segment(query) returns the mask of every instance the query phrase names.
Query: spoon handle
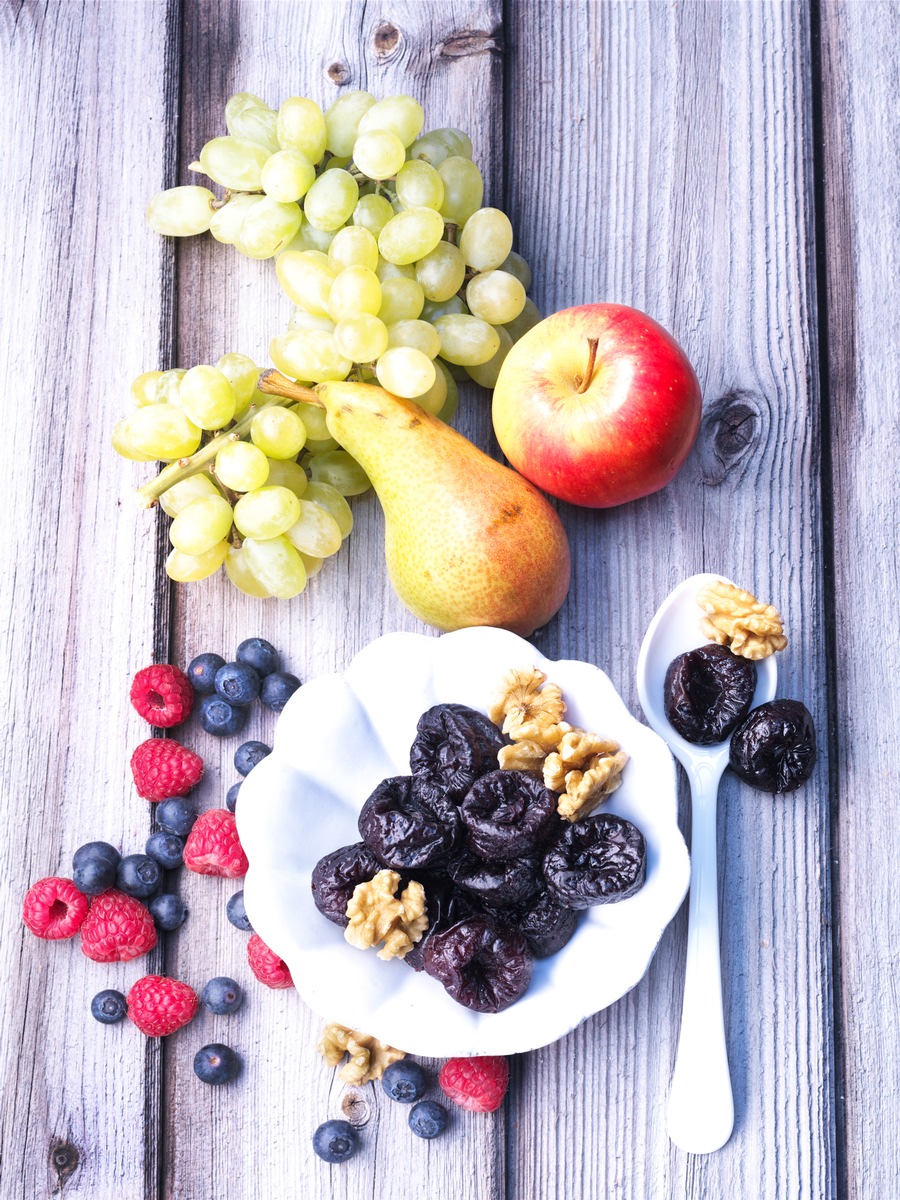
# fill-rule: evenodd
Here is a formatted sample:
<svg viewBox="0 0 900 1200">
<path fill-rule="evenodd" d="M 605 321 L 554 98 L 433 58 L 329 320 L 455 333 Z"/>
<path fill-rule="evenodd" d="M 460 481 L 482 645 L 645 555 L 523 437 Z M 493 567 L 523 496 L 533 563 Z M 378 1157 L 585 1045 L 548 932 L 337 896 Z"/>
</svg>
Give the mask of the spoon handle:
<svg viewBox="0 0 900 1200">
<path fill-rule="evenodd" d="M 692 868 L 689 905 L 689 925 L 681 1028 L 668 1105 L 668 1134 L 679 1148 L 695 1154 L 709 1153 L 722 1147 L 731 1136 L 734 1120 L 733 1098 L 728 1066 L 722 998 L 719 936 L 716 825 L 717 794 L 722 768 L 706 762 L 695 764 L 689 772 L 692 796 Z"/>
</svg>

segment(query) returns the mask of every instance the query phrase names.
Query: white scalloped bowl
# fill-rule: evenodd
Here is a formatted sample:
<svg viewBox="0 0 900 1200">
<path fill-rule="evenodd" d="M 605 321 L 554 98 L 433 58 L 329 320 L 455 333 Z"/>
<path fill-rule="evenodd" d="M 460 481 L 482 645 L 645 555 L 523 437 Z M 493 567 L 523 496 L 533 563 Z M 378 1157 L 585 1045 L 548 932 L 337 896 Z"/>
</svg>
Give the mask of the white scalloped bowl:
<svg viewBox="0 0 900 1200">
<path fill-rule="evenodd" d="M 630 714 L 605 673 L 582 661 L 549 661 L 516 635 L 492 628 L 472 628 L 435 638 L 402 632 L 379 638 L 358 654 L 344 674 L 317 678 L 295 692 L 277 723 L 273 751 L 243 782 L 237 813 L 239 833 L 251 865 L 244 885 L 247 911 L 255 930 L 288 964 L 300 996 L 321 1018 L 366 1032 L 409 1053 L 439 1057 L 525 1052 L 551 1043 L 634 987 L 644 974 L 665 927 L 678 910 L 689 884 L 689 857 L 676 820 L 676 780 L 673 760 L 664 742 Z M 310 888 L 311 870 L 324 854 L 358 840 L 357 819 L 360 808 L 380 779 L 409 772 L 409 751 L 421 713 L 438 702 L 461 702 L 484 712 L 508 669 L 534 665 L 563 688 L 570 722 L 617 739 L 631 757 L 621 785 L 604 807 L 636 823 L 647 841 L 647 880 L 639 892 L 623 902 L 587 909 L 570 943 L 551 958 L 535 961 L 532 984 L 521 999 L 500 1014 L 475 1014 L 453 1001 L 437 981 L 397 960 L 385 962 L 346 943 L 341 928 L 325 919 L 314 906 Z"/>
</svg>

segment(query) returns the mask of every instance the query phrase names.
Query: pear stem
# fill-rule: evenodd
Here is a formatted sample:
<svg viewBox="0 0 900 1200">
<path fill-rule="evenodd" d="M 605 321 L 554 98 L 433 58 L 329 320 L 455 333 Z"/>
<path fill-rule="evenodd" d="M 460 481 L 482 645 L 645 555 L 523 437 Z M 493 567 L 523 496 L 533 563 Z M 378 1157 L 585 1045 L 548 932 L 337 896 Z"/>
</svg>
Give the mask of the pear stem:
<svg viewBox="0 0 900 1200">
<path fill-rule="evenodd" d="M 291 380 L 276 369 L 272 368 L 263 372 L 260 376 L 257 384 L 258 390 L 266 394 L 297 402 L 304 402 L 323 408 L 324 405 L 315 391 Z"/>
<path fill-rule="evenodd" d="M 577 394 L 582 394 L 588 389 L 593 375 L 599 338 L 588 338 L 588 360 L 586 372 L 584 376 L 576 376 L 575 380 L 577 387 Z"/>
</svg>

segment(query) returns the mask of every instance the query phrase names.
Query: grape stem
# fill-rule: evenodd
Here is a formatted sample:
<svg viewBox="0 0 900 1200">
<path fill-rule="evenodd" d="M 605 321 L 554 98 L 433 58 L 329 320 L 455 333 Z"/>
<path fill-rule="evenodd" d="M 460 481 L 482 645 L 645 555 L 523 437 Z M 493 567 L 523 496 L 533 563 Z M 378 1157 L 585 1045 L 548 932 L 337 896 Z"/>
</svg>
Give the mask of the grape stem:
<svg viewBox="0 0 900 1200">
<path fill-rule="evenodd" d="M 289 379 L 276 369 L 272 368 L 263 372 L 260 376 L 257 386 L 258 390 L 266 394 L 278 398 L 273 402 L 278 403 L 303 402 L 314 405 L 321 408 L 325 407 L 315 390 L 308 388 Z"/>
<path fill-rule="evenodd" d="M 583 394 L 589 387 L 593 375 L 599 338 L 588 338 L 588 360 L 587 367 L 584 377 L 576 375 L 575 380 L 577 394 Z"/>
</svg>

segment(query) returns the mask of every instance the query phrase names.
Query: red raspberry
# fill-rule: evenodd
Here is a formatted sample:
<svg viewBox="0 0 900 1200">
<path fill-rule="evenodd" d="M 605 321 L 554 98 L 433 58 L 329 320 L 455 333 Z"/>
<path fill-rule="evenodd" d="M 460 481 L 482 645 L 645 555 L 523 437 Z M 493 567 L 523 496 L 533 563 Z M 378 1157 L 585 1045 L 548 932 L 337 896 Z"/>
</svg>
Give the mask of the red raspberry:
<svg viewBox="0 0 900 1200">
<path fill-rule="evenodd" d="M 88 912 L 89 899 L 76 888 L 72 880 L 59 877 L 48 877 L 35 882 L 26 894 L 23 903 L 23 921 L 31 932 L 42 939 L 55 940 L 72 937 L 82 925 Z"/>
<path fill-rule="evenodd" d="M 184 796 L 198 783 L 203 774 L 203 760 L 197 755 L 172 739 L 151 738 L 140 744 L 135 750 L 131 759 L 131 767 L 136 788 L 140 796 L 154 802 L 170 797 Z"/>
<path fill-rule="evenodd" d="M 483 1057 L 457 1058 L 448 1060 L 440 1071 L 439 1084 L 450 1100 L 468 1111 L 481 1112 L 493 1112 L 500 1107 L 507 1090 L 509 1075 L 508 1060 L 501 1056 L 487 1056 Z"/>
<path fill-rule="evenodd" d="M 189 1023 L 197 1013 L 199 1005 L 197 995 L 189 986 L 182 982 L 162 976 L 148 975 L 136 981 L 127 995 L 128 1011 L 127 1016 L 146 1036 L 159 1037 L 167 1035 Z"/>
<path fill-rule="evenodd" d="M 249 939 L 247 951 L 250 968 L 257 979 L 268 987 L 275 989 L 292 988 L 294 985 L 290 971 L 287 965 L 262 939 L 259 935 L 254 933 Z"/>
<path fill-rule="evenodd" d="M 153 920 L 148 910 L 135 898 L 115 889 L 111 889 L 93 899 L 88 913 L 81 927 L 82 950 L 87 957 L 98 962 L 128 961 L 146 953 L 157 944 L 157 936 Z"/>
<path fill-rule="evenodd" d="M 184 866 L 198 874 L 235 878 L 246 875 L 249 865 L 239 838 L 234 815 L 224 809 L 211 809 L 200 814 L 187 838 L 183 852 Z"/>
<path fill-rule="evenodd" d="M 137 672 L 133 680 L 130 691 L 130 700 L 137 712 L 152 725 L 159 728 L 167 728 L 183 723 L 189 716 L 193 707 L 194 691 L 186 675 L 176 666 L 169 664 L 161 664 L 147 667 Z"/>
</svg>

